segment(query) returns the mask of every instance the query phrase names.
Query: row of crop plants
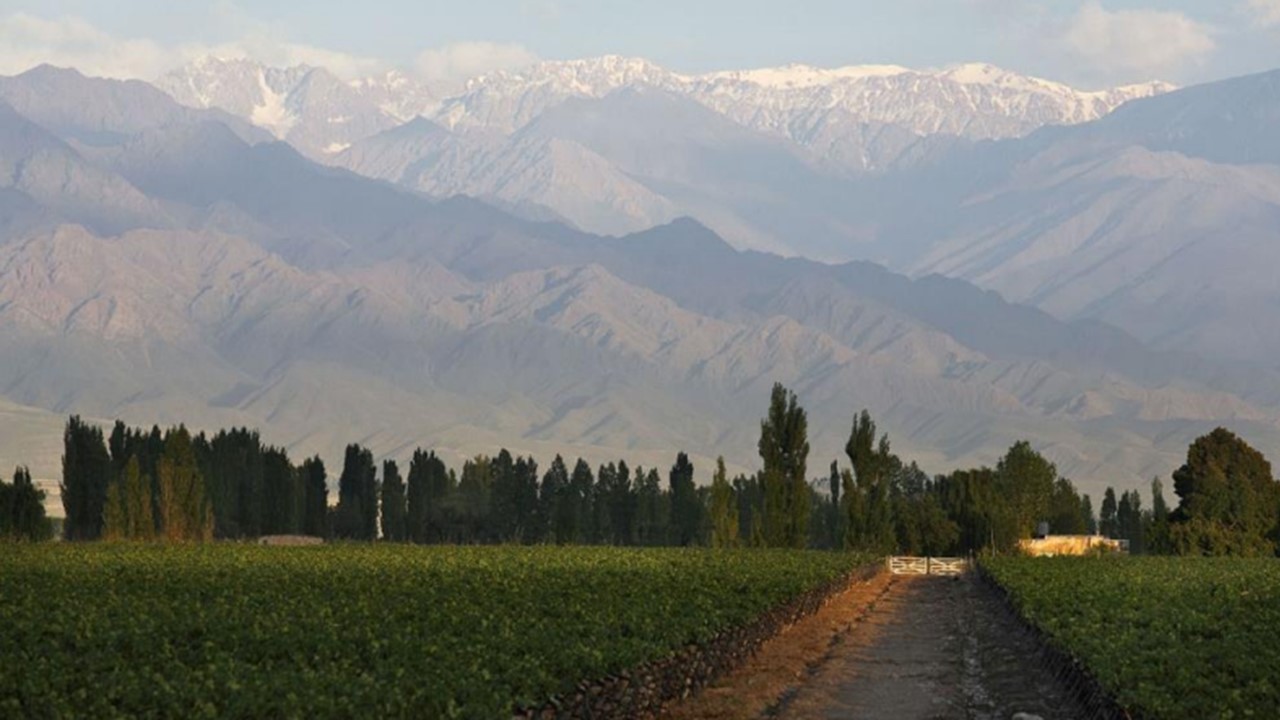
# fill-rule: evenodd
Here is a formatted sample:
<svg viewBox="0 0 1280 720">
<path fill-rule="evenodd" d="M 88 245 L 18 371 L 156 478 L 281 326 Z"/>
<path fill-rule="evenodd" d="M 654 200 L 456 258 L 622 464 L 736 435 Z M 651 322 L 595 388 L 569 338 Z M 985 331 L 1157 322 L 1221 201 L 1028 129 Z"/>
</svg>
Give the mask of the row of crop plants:
<svg viewBox="0 0 1280 720">
<path fill-rule="evenodd" d="M 723 637 L 806 595 L 812 599 L 838 586 L 869 557 L 822 552 L 524 547 L 424 547 L 347 545 L 288 549 L 220 544 L 201 546 L 80 545 L 7 547 L 0 564 L 0 717 L 508 717 L 519 708 L 543 708 L 572 700 L 587 680 L 614 677 Z"/>
<path fill-rule="evenodd" d="M 1153 719 L 1280 718 L 1280 560 L 1273 558 L 1032 558 L 1002 557 L 984 561 L 982 571 L 1004 591 L 1016 611 L 1042 634 L 1046 643 L 1075 662 L 1108 695 L 1121 716 Z"/>
</svg>

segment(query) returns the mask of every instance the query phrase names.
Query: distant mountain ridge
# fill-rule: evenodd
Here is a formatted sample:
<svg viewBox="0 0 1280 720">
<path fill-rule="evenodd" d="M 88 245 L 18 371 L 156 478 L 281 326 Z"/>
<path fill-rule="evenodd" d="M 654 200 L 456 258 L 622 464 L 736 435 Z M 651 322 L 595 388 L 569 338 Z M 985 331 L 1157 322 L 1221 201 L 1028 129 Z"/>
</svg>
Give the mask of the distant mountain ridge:
<svg viewBox="0 0 1280 720">
<path fill-rule="evenodd" d="M 847 132 L 860 125 L 894 125 L 921 137 L 939 134 L 975 139 L 1022 136 L 1044 125 L 1081 123 L 1100 118 L 1129 100 L 1167 92 L 1174 87 L 1161 81 L 1091 92 L 977 63 L 924 71 L 891 66 L 852 66 L 827 70 L 803 65 L 691 75 L 676 74 L 644 59 L 608 56 L 581 60 L 543 62 L 525 70 L 498 72 L 472 80 L 461 95 L 445 100 L 435 119 L 447 127 L 512 133 L 552 105 L 571 97 L 602 97 L 621 88 L 648 86 L 684 95 L 748 127 L 781 136 L 810 147 L 815 126 L 839 122 Z"/>
<path fill-rule="evenodd" d="M 530 220 L 467 197 L 434 199 L 412 189 L 318 163 L 228 113 L 187 108 L 148 87 L 44 70 L 0 81 L 0 183 L 0 208 L 13 209 L 0 234 L 0 392 L 17 420 L 74 412 L 141 423 L 261 426 L 267 439 L 300 454 L 333 453 L 352 440 L 399 459 L 420 443 L 454 459 L 502 447 L 547 458 L 557 452 L 659 465 L 684 448 L 704 471 L 720 453 L 743 470 L 755 463 L 755 423 L 774 380 L 795 388 L 809 412 L 815 461 L 839 458 L 852 412 L 868 407 L 894 438 L 895 448 L 932 471 L 992 461 L 1016 439 L 1028 438 L 1089 492 L 1108 484 L 1132 488 L 1177 466 L 1189 440 L 1224 422 L 1269 453 L 1280 451 L 1280 374 L 1255 364 L 1213 361 L 1150 344 L 1095 319 L 1065 320 L 956 280 L 927 274 L 913 279 L 864 261 L 832 264 L 739 249 L 702 223 L 682 218 L 620 237 L 596 236 L 551 220 Z M 1093 182 L 1089 173 L 1042 174 L 1060 157 L 1068 168 L 1126 162 L 1092 125 L 1043 130 L 1024 139 L 959 145 L 924 166 L 858 181 L 830 176 L 794 143 L 744 126 L 686 97 L 658 88 L 635 88 L 561 103 L 498 145 L 525 142 L 530 162 L 520 169 L 530 188 L 557 189 L 538 153 L 576 153 L 617 185 L 789 237 L 846 221 L 873 244 L 905 236 L 929 251 L 942 247 L 919 216 L 916 235 L 890 235 L 883 194 L 905 179 L 931 177 L 917 188 L 939 217 L 962 229 L 1011 217 L 959 199 L 1005 186 L 1019 212 L 1043 201 L 1017 196 L 1054 183 Z M 387 144 L 352 146 L 398 175 L 429 174 L 469 143 L 491 150 L 490 141 L 419 119 L 379 135 Z M 401 164 L 400 143 L 414 144 L 424 167 Z M 849 214 L 803 218 L 838 200 Z M 23 459 L 17 446 L 0 445 L 0 458 Z M 57 457 L 43 441 L 37 463 Z"/>
<path fill-rule="evenodd" d="M 853 66 L 827 70 L 802 65 L 690 75 L 673 72 L 644 59 L 608 55 L 578 60 L 538 62 L 527 69 L 495 72 L 472 79 L 461 92 L 448 97 L 401 72 L 344 83 L 320 67 L 271 68 L 250 60 L 201 59 L 165 75 L 155 83 L 184 105 L 220 108 L 273 131 L 309 155 L 332 154 L 360 140 L 420 115 L 456 131 L 503 135 L 514 133 L 549 108 L 569 98 L 600 98 L 622 88 L 654 88 L 685 96 L 753 129 L 768 132 L 825 153 L 841 134 L 856 133 L 861 126 L 894 126 L 918 137 L 940 134 L 975 139 L 1021 136 L 1045 125 L 1081 123 L 1103 116 L 1126 101 L 1170 91 L 1173 85 L 1155 82 L 1090 92 L 980 64 L 959 65 L 930 72 L 890 66 Z M 863 169 L 877 169 L 884 158 L 868 158 Z"/>
<path fill-rule="evenodd" d="M 1047 125 L 1081 123 L 1103 116 L 1129 100 L 1168 92 L 1173 86 L 1158 82 L 1090 92 L 977 63 L 921 72 L 894 66 L 854 66 L 827 70 L 803 65 L 691 75 L 676 73 L 642 58 L 604 57 L 537 63 L 525 69 L 490 73 L 470 80 L 461 91 L 447 96 L 399 73 L 345 83 L 320 67 L 271 68 L 248 60 L 203 59 L 163 76 L 157 84 L 186 106 L 219 108 L 269 130 L 312 159 L 396 183 L 439 198 L 460 194 L 480 198 L 528 218 L 561 220 L 588 232 L 616 235 L 639 231 L 684 215 L 696 218 L 738 246 L 834 261 L 859 257 L 856 246 L 870 239 L 875 223 L 840 213 L 853 179 L 931 163 L 952 149 L 985 139 L 1019 137 Z M 608 138 L 611 132 L 647 149 L 639 154 Z"/>
</svg>

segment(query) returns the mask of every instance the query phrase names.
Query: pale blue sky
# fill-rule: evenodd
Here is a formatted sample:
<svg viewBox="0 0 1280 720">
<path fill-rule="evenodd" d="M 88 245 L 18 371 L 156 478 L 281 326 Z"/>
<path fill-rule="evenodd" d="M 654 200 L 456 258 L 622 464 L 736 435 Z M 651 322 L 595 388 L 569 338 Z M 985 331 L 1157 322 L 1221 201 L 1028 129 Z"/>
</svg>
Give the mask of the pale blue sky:
<svg viewBox="0 0 1280 720">
<path fill-rule="evenodd" d="M 1087 87 L 1157 78 L 1186 83 L 1280 67 L 1280 0 L 659 0 L 427 0 L 196 1 L 187 0 L 0 0 L 0 70 L 13 71 L 36 58 L 61 64 L 100 65 L 103 74 L 145 75 L 205 48 L 235 45 L 271 59 L 323 56 L 354 74 L 377 64 L 408 67 L 440 61 L 454 74 L 514 63 L 533 56 L 558 59 L 610 53 L 643 56 L 675 70 L 691 72 L 800 62 L 824 66 L 865 63 L 892 63 L 922 68 L 978 60 Z"/>
</svg>

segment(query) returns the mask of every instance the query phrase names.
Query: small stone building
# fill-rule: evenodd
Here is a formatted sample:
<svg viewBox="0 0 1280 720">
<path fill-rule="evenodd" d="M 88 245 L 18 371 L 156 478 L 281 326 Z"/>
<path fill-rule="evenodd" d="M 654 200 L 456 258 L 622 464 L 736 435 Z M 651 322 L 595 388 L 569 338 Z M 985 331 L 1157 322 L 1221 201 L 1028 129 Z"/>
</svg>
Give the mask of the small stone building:
<svg viewBox="0 0 1280 720">
<path fill-rule="evenodd" d="M 1108 538 L 1098 535 L 1048 535 L 1044 537 L 1019 540 L 1019 548 L 1023 553 L 1033 556 L 1076 556 L 1094 553 L 1126 553 L 1128 549 L 1126 541 Z"/>
</svg>

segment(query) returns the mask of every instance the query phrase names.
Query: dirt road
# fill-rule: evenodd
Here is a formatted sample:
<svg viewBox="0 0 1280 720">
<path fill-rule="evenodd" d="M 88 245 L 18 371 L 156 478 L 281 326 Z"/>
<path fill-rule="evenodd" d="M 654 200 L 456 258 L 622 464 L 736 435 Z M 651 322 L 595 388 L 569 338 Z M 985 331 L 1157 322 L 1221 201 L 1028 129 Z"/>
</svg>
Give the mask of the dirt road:
<svg viewBox="0 0 1280 720">
<path fill-rule="evenodd" d="M 1003 608 L 990 590 L 971 578 L 896 577 L 870 613 L 836 641 L 828 655 L 771 710 L 775 717 L 809 720 L 855 718 L 918 720 L 1042 718 L 1048 720 L 1086 717 L 1063 685 L 1033 662 L 1037 647 Z"/>
</svg>

